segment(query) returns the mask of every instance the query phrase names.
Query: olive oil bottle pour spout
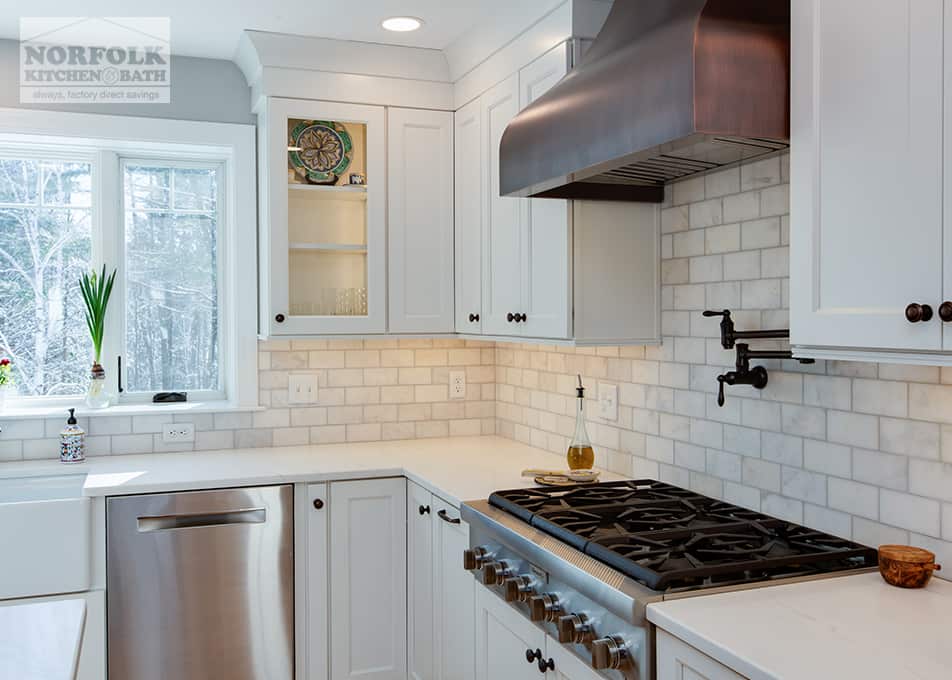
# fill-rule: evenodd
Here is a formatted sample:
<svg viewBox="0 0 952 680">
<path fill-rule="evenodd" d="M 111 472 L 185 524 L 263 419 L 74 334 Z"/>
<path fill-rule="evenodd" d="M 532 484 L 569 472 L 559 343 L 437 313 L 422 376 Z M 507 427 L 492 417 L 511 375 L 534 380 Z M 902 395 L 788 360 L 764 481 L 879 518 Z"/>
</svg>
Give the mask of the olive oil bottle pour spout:
<svg viewBox="0 0 952 680">
<path fill-rule="evenodd" d="M 575 432 L 567 453 L 567 460 L 569 468 L 573 470 L 590 469 L 594 466 L 594 451 L 586 428 L 584 414 L 584 396 L 585 390 L 580 375 L 578 375 L 576 422 Z"/>
</svg>

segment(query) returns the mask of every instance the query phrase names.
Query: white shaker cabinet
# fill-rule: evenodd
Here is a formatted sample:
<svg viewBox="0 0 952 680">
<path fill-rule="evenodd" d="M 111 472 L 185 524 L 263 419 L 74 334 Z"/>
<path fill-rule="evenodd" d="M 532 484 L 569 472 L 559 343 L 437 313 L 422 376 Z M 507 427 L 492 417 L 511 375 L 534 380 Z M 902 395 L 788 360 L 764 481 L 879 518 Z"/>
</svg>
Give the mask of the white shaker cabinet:
<svg viewBox="0 0 952 680">
<path fill-rule="evenodd" d="M 475 669 L 475 580 L 470 572 L 464 570 L 462 564 L 463 551 L 469 547 L 469 526 L 461 520 L 458 509 L 434 495 L 433 500 L 433 581 L 435 638 L 435 679 L 440 680 L 474 680 Z"/>
<path fill-rule="evenodd" d="M 521 251 L 524 255 L 521 286 L 523 300 L 519 312 L 526 315 L 527 319 L 515 325 L 516 332 L 527 337 L 550 338 L 567 338 L 572 336 L 572 278 L 571 259 L 572 255 L 571 202 L 559 199 L 522 199 L 520 203 L 522 240 Z M 519 108 L 524 109 L 563 78 L 569 70 L 570 51 L 559 45 L 519 71 Z"/>
<path fill-rule="evenodd" d="M 483 586 L 477 586 L 476 594 L 476 680 L 536 680 L 541 674 L 535 660 L 527 660 L 527 650 L 539 650 L 544 655 L 546 648 L 546 634 L 523 614 Z"/>
<path fill-rule="evenodd" d="M 943 277 L 952 281 L 952 259 L 949 255 L 948 221 L 943 214 L 944 187 L 943 122 L 943 86 L 943 0 L 882 0 L 872 13 L 864 0 L 797 0 L 792 5 L 791 204 L 791 271 L 790 292 L 791 338 L 800 356 L 937 361 L 927 353 L 943 350 L 943 325 L 937 310 L 943 301 L 951 298 L 952 286 L 943 286 Z M 905 311 L 910 304 L 927 305 L 934 311 L 930 321 L 909 322 Z"/>
<path fill-rule="evenodd" d="M 407 551 L 408 573 L 407 586 L 408 608 L 407 627 L 408 649 L 408 675 L 411 680 L 431 680 L 436 677 L 434 672 L 435 658 L 434 581 L 434 567 L 432 510 L 433 498 L 430 492 L 416 484 L 407 482 Z"/>
<path fill-rule="evenodd" d="M 329 526 L 329 601 L 330 677 L 336 680 L 401 680 L 407 677 L 407 571 L 407 493 L 405 477 L 330 483 L 328 510 Z"/>
<path fill-rule="evenodd" d="M 745 680 L 744 676 L 740 675 L 677 638 L 659 628 L 657 638 L 657 680 Z"/>
<path fill-rule="evenodd" d="M 488 177 L 483 171 L 481 102 L 478 98 L 457 111 L 454 116 L 455 168 L 454 176 L 455 190 L 455 270 L 456 332 L 480 334 L 482 327 L 482 255 L 483 249 L 482 222 L 485 187 Z"/>
<path fill-rule="evenodd" d="M 414 483 L 408 482 L 407 510 L 408 530 L 408 675 L 414 680 L 473 680 L 475 669 L 475 579 L 462 568 L 462 553 L 469 545 L 468 525 L 461 521 L 457 508 Z"/>
<path fill-rule="evenodd" d="M 264 98 L 258 108 L 259 184 L 259 331 L 264 335 L 286 336 L 384 333 L 387 325 L 386 119 L 384 107 L 296 99 Z M 332 162 L 315 156 L 314 149 L 323 142 L 337 163 L 331 173 L 316 170 Z"/>
<path fill-rule="evenodd" d="M 500 196 L 499 179 L 499 155 L 500 141 L 507 126 L 519 111 L 519 74 L 514 74 L 483 95 L 480 101 L 482 122 L 481 131 L 484 180 L 486 188 L 482 218 L 482 280 L 483 286 L 481 324 L 483 333 L 491 335 L 519 335 L 520 327 L 514 316 L 523 312 L 522 281 L 525 256 L 521 224 L 524 199 Z"/>
<path fill-rule="evenodd" d="M 305 669 L 304 673 L 295 675 L 304 680 L 327 680 L 328 676 L 328 548 L 329 515 L 328 500 L 328 485 L 324 483 L 297 485 L 295 491 L 295 505 L 296 517 L 306 517 L 304 522 L 295 522 L 296 544 L 304 542 L 306 550 L 295 550 L 295 587 L 297 594 L 296 601 L 305 603 L 303 607 L 297 606 L 295 611 L 297 635 L 295 647 L 296 665 Z"/>
<path fill-rule="evenodd" d="M 450 333 L 454 331 L 454 204 L 454 174 L 453 113 L 391 107 L 388 111 L 389 281 L 389 332 L 394 333 Z"/>
<path fill-rule="evenodd" d="M 506 127 L 516 114 L 550 89 L 568 72 L 572 51 L 570 41 L 553 48 L 458 111 L 455 117 L 456 169 L 456 332 L 502 338 L 573 341 L 579 345 L 653 344 L 660 341 L 660 210 L 655 204 L 576 201 L 501 197 L 499 193 L 499 145 Z"/>
</svg>

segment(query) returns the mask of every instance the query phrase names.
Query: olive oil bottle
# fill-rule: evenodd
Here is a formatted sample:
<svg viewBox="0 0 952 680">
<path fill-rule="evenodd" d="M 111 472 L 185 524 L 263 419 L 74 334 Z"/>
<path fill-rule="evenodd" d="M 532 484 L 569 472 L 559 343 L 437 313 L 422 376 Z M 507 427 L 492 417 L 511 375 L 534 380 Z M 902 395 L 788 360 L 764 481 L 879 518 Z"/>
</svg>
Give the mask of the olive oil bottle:
<svg viewBox="0 0 952 680">
<path fill-rule="evenodd" d="M 575 434 L 568 448 L 567 457 L 568 467 L 573 470 L 590 469 L 594 466 L 594 451 L 586 428 L 584 416 L 584 394 L 585 390 L 579 374 L 578 378 L 576 420 Z"/>
</svg>

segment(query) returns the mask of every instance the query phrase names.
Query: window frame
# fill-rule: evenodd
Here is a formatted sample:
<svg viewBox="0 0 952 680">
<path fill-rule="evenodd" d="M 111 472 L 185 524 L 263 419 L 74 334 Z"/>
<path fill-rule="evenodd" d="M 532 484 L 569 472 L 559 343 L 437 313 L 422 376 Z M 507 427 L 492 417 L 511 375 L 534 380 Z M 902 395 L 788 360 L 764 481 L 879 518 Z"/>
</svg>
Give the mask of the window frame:
<svg viewBox="0 0 952 680">
<path fill-rule="evenodd" d="M 228 229 L 228 217 L 227 212 L 228 190 L 224 162 L 212 159 L 200 159 L 170 158 L 159 155 L 130 154 L 118 156 L 118 173 L 120 181 L 119 218 L 121 232 L 117 237 L 117 246 L 120 251 L 117 279 L 118 285 L 114 293 L 118 293 L 118 303 L 123 311 L 116 346 L 122 349 L 122 356 L 127 356 L 126 337 L 126 293 L 126 272 L 125 233 L 127 210 L 125 195 L 125 173 L 127 165 L 154 164 L 159 167 L 178 168 L 215 168 L 218 176 L 218 196 L 216 202 L 216 247 L 218 251 L 216 273 L 217 298 L 219 331 L 218 336 L 218 353 L 220 366 L 217 390 L 188 390 L 189 397 L 202 402 L 225 400 L 227 396 L 224 387 L 225 382 L 221 367 L 226 361 L 225 337 L 221 331 L 222 319 L 232 301 L 229 292 L 225 290 L 224 279 L 225 264 L 220 256 L 227 251 Z M 118 403 L 150 403 L 155 392 L 129 392 L 127 382 L 123 376 Z"/>
<path fill-rule="evenodd" d="M 118 404 L 170 410 L 170 405 L 152 405 L 152 393 L 118 393 L 117 357 L 124 351 L 125 290 L 123 253 L 125 217 L 123 168 L 126 160 L 165 163 L 219 165 L 218 240 L 220 391 L 190 392 L 188 406 L 226 410 L 258 407 L 257 370 L 257 255 L 255 129 L 253 125 L 0 108 L 0 150 L 14 150 L 17 156 L 45 159 L 45 149 L 55 149 L 58 156 L 79 161 L 81 154 L 92 159 L 92 266 L 117 267 L 122 283 L 115 288 L 107 316 L 102 363 L 107 373 L 108 389 L 120 397 Z M 7 410 L 26 413 L 76 406 L 81 413 L 109 413 L 109 409 L 96 412 L 83 408 L 83 395 L 41 397 L 10 397 Z"/>
</svg>

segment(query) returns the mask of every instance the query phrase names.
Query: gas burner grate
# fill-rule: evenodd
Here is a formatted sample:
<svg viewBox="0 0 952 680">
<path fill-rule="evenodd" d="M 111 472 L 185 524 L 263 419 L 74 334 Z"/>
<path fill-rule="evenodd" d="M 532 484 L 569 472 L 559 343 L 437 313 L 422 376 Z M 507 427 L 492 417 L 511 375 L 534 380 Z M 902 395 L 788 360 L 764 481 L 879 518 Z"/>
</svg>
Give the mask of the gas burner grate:
<svg viewBox="0 0 952 680">
<path fill-rule="evenodd" d="M 660 482 L 636 480 L 557 489 L 543 488 L 497 492 L 490 497 L 490 503 L 517 516 L 528 523 L 657 590 L 698 588 L 728 583 L 749 582 L 796 575 L 815 574 L 875 566 L 877 551 L 852 542 Z"/>
</svg>

